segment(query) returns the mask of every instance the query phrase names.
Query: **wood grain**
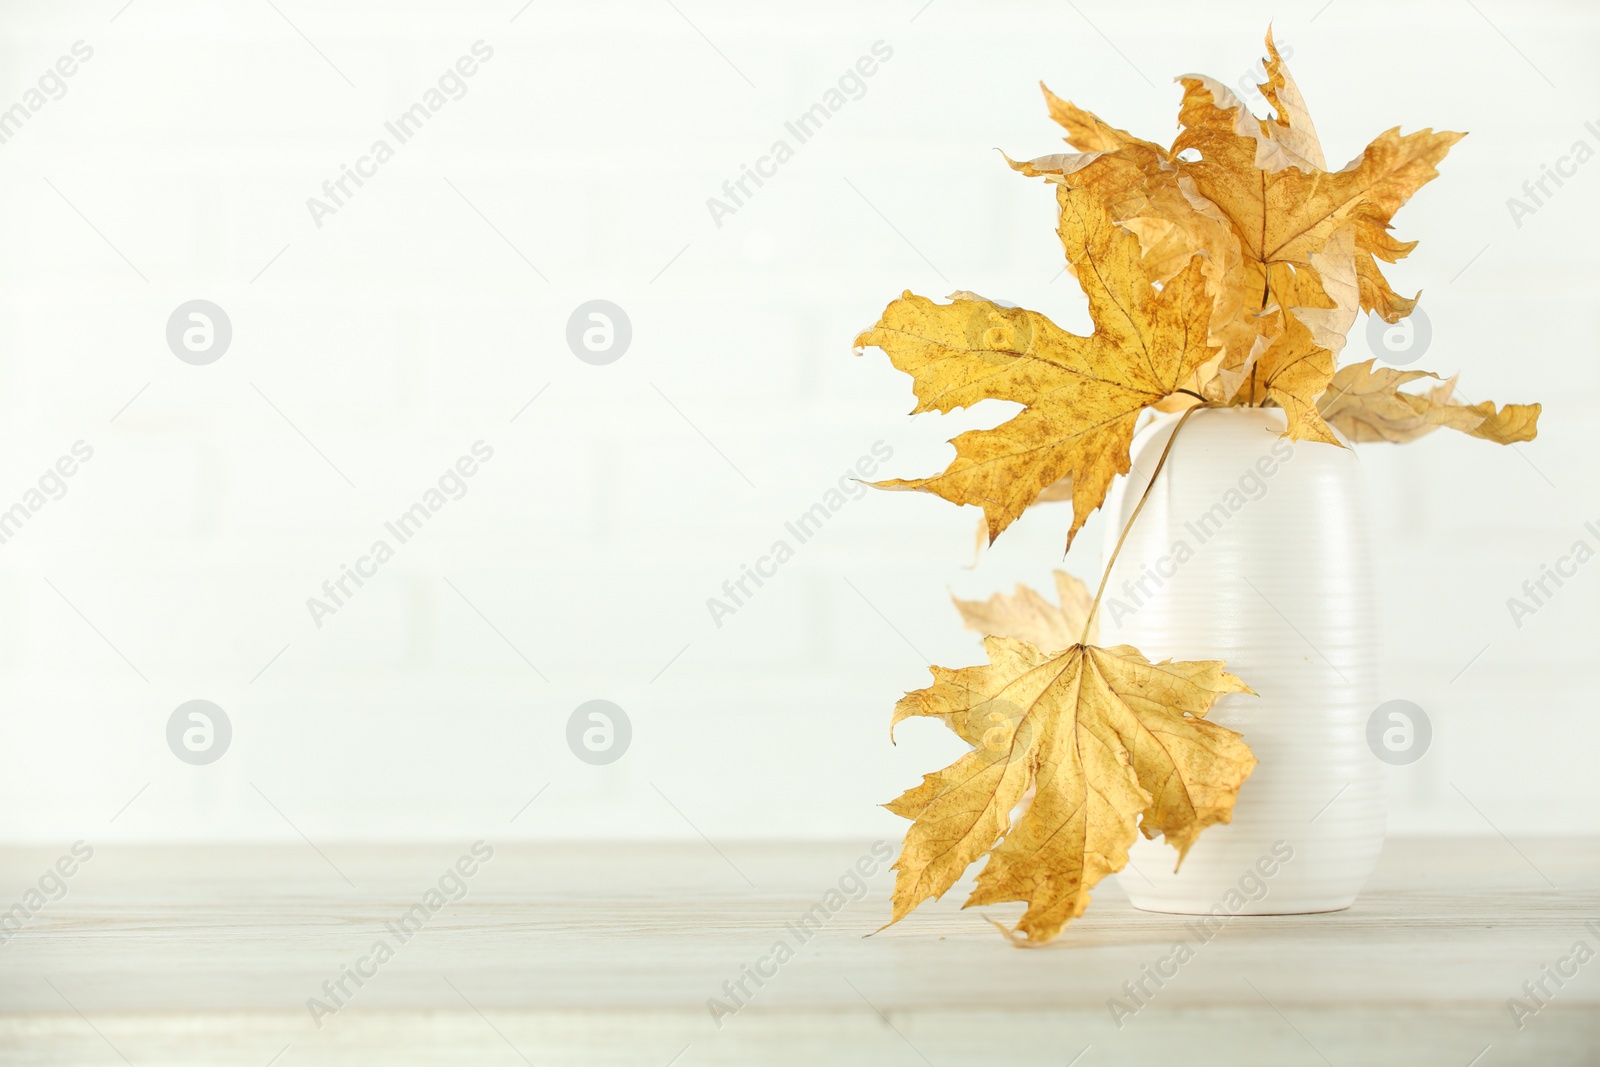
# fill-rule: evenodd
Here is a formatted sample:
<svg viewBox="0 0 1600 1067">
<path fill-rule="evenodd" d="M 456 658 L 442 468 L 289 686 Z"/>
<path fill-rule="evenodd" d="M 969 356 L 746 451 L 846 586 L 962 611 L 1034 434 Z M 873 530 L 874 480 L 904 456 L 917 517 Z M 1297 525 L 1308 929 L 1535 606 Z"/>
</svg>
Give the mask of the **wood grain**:
<svg viewBox="0 0 1600 1067">
<path fill-rule="evenodd" d="M 322 845 L 326 861 L 308 846 L 100 847 L 49 904 L 0 947 L 0 1061 L 9 1064 L 262 1064 L 434 1063 L 731 1064 L 1069 1064 L 1229 1064 L 1451 1064 L 1600 1063 L 1600 958 L 1580 968 L 1519 1031 L 1506 1003 L 1581 940 L 1600 951 L 1600 840 L 1390 840 L 1371 886 L 1351 910 L 1323 915 L 1232 918 L 1205 942 L 1184 917 L 1135 912 L 1112 883 L 1056 944 L 1033 952 L 1011 948 L 977 913 L 960 911 L 961 887 L 896 927 L 866 938 L 886 917 L 889 875 L 864 844 L 502 845 L 466 882 L 465 897 L 446 904 L 403 944 L 389 928 L 468 850 L 468 844 Z M 395 951 L 336 1013 L 315 1022 L 306 1002 L 384 938 Z M 714 1022 L 706 1000 L 719 997 L 780 940 L 796 950 L 735 1014 Z M 57 858 L 59 850 L 0 849 L 0 908 L 11 906 Z M 1194 954 L 1118 1026 L 1107 1003 L 1159 962 L 1182 940 Z M 861 860 L 876 868 L 862 900 L 846 900 L 803 944 L 792 928 Z"/>
</svg>

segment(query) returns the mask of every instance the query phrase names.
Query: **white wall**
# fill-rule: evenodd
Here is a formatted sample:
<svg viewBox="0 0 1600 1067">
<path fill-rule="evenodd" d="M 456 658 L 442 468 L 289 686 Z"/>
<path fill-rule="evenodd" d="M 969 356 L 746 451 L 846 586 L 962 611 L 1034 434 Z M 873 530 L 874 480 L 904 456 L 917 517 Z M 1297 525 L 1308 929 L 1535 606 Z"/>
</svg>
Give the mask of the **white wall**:
<svg viewBox="0 0 1600 1067">
<path fill-rule="evenodd" d="M 849 343 L 903 287 L 936 296 L 961 287 L 1027 304 L 1086 329 L 1082 299 L 1060 268 L 1049 190 L 1009 172 L 994 149 L 1025 158 L 1057 147 L 1036 81 L 1158 141 L 1174 130 L 1177 74 L 1198 69 L 1238 83 L 1273 17 L 1332 158 L 1348 158 L 1390 124 L 1471 130 L 1398 224 L 1420 249 L 1390 274 L 1402 292 L 1422 288 L 1435 335 L 1424 366 L 1460 374 L 1468 397 L 1545 402 L 1539 441 L 1510 450 L 1443 434 L 1403 448 L 1364 449 L 1381 552 L 1385 696 L 1416 700 L 1434 720 L 1434 751 L 1393 775 L 1395 828 L 1516 834 L 1587 829 L 1600 794 L 1594 665 L 1600 565 L 1590 566 L 1518 629 L 1504 602 L 1596 520 L 1597 161 L 1518 227 L 1505 202 L 1580 139 L 1600 148 L 1597 15 L 1575 3 L 1292 4 L 808 3 L 784 7 L 708 2 L 401 4 L 7 3 L 0 18 L 0 108 L 81 39 L 94 55 L 0 152 L 0 509 L 81 439 L 95 454 L 0 552 L 0 839 L 467 837 L 737 837 L 897 834 L 902 823 L 875 807 L 951 755 L 952 740 L 927 723 L 888 745 L 889 708 L 935 662 L 958 666 L 980 655 L 946 599 L 1048 580 L 1068 521 L 1059 505 L 1026 517 L 970 571 L 975 512 L 907 493 L 855 499 L 737 614 L 714 626 L 705 603 L 881 439 L 905 477 L 942 468 L 957 430 L 998 421 L 999 410 L 909 420 L 909 380 Z M 305 603 L 479 439 L 495 450 L 468 488 L 319 629 Z M 479 39 L 494 50 L 466 88 L 319 229 L 305 205 Z M 880 39 L 893 57 L 749 202 L 717 226 L 705 204 Z M 617 701 L 632 718 L 632 748 L 610 767 L 582 764 L 564 742 L 568 714 L 593 697 Z M 629 352 L 609 367 L 580 363 L 563 341 L 569 313 L 597 296 L 624 307 L 635 331 Z M 231 349 L 208 367 L 178 361 L 163 338 L 172 309 L 196 297 L 221 304 L 234 324 Z M 168 715 L 195 697 L 224 707 L 235 736 L 218 762 L 193 768 L 167 750 Z M 1066 564 L 1091 581 L 1098 573 L 1100 530 L 1093 519 Z M 1347 352 L 1366 358 L 1360 323 Z"/>
</svg>

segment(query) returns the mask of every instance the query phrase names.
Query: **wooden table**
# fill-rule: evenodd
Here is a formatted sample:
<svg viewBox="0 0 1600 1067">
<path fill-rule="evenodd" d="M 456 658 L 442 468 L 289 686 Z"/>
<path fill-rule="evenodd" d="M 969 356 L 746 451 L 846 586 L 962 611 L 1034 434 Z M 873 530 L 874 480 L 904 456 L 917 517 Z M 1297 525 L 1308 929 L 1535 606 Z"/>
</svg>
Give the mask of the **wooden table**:
<svg viewBox="0 0 1600 1067">
<path fill-rule="evenodd" d="M 892 929 L 864 938 L 884 920 L 890 875 L 865 843 L 790 844 L 500 845 L 467 876 L 447 877 L 470 844 L 99 848 L 0 948 L 0 1063 L 35 1065 L 587 1064 L 696 1067 L 713 1064 L 1054 1065 L 1495 1065 L 1600 1063 L 1600 960 L 1571 961 L 1578 940 L 1600 953 L 1600 840 L 1491 839 L 1391 840 L 1367 893 L 1346 913 L 1232 920 L 1206 942 L 1180 917 L 1136 913 L 1109 882 L 1089 912 L 1050 948 L 1013 949 L 975 912 L 959 911 L 960 889 Z M 0 849 L 0 908 L 10 907 L 55 864 L 61 849 Z M 1542 979 L 1550 995 L 1517 1026 L 1507 1001 Z M 1145 966 L 1177 973 L 1134 999 Z M 1193 952 L 1181 966 L 1163 962 L 1181 939 Z M 865 858 L 865 898 L 845 875 Z M 1557 987 L 1543 966 L 1577 971 Z M 714 1020 L 709 997 L 730 1010 Z M 769 973 L 758 987 L 745 966 Z M 815 932 L 795 928 L 809 911 Z"/>
</svg>

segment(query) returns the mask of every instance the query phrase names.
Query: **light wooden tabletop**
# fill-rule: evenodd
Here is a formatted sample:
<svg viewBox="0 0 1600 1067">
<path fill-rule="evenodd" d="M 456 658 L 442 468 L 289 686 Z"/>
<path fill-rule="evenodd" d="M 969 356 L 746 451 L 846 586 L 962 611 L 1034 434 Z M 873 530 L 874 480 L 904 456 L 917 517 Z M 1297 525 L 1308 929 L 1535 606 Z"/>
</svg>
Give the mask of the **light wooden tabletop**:
<svg viewBox="0 0 1600 1067">
<path fill-rule="evenodd" d="M 1600 1064 L 1600 960 L 1574 950 L 1579 941 L 1600 953 L 1600 840 L 1390 840 L 1376 877 L 1353 909 L 1328 915 L 1231 919 L 1205 937 L 1190 918 L 1137 913 L 1111 882 L 1056 944 L 1033 952 L 1012 947 L 974 911 L 960 911 L 961 888 L 881 934 L 891 875 L 866 844 L 496 845 L 487 861 L 470 844 L 97 848 L 67 876 L 49 875 L 66 849 L 0 849 L 0 909 L 18 905 L 0 925 L 0 1052 L 4 1064 L 239 1064 L 590 1064 L 695 1067 L 713 1064 L 1006 1064 L 1449 1065 Z"/>
</svg>

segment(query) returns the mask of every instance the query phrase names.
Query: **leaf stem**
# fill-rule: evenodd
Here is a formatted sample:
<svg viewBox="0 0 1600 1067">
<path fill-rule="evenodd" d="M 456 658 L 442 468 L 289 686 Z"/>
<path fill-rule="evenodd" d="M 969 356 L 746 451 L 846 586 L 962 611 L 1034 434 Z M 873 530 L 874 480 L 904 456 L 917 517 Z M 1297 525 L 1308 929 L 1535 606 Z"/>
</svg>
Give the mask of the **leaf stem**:
<svg viewBox="0 0 1600 1067">
<path fill-rule="evenodd" d="M 1148 484 L 1123 529 L 1110 557 L 1105 564 L 1103 575 L 1085 622 L 1079 645 L 1086 645 L 1089 631 L 1092 625 L 1108 583 L 1112 568 L 1134 523 L 1142 510 L 1166 462 L 1178 434 L 1191 416 L 1202 407 L 1211 406 L 1204 403 L 1187 409 L 1182 413 L 1161 454 Z"/>
</svg>

